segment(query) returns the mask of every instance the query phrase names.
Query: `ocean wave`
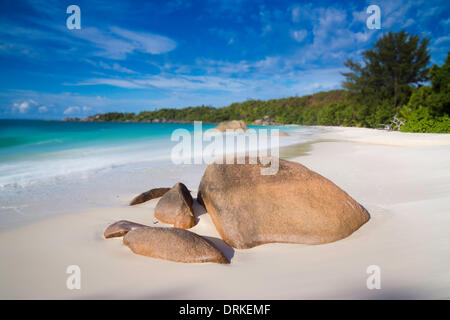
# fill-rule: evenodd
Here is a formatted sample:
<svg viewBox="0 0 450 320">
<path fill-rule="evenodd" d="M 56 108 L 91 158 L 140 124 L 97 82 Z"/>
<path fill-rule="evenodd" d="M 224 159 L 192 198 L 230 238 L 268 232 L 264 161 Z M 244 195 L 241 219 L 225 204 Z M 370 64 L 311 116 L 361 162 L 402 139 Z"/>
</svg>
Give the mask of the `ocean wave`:
<svg viewBox="0 0 450 320">
<path fill-rule="evenodd" d="M 172 149 L 178 142 L 170 141 L 170 134 L 157 139 L 141 140 L 137 142 L 132 140 L 124 141 L 117 145 L 103 145 L 98 143 L 94 146 L 41 153 L 27 158 L 11 159 L 6 162 L 0 162 L 0 188 L 7 189 L 23 188 L 38 183 L 52 183 L 61 178 L 78 178 L 87 179 L 100 172 L 105 172 L 133 164 L 142 163 L 150 167 L 157 162 L 171 162 Z M 310 140 L 317 130 L 308 128 L 292 126 L 288 127 L 284 126 L 275 129 L 288 132 L 289 136 L 279 138 L 280 147 Z M 191 153 L 193 162 L 203 155 Z M 203 148 L 212 142 L 203 141 Z"/>
</svg>

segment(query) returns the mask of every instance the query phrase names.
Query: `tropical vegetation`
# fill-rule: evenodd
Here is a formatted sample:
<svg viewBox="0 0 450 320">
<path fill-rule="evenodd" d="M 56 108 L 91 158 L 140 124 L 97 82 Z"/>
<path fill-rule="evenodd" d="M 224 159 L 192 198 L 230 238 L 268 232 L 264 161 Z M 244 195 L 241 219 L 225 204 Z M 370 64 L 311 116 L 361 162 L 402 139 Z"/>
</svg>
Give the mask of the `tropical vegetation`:
<svg viewBox="0 0 450 320">
<path fill-rule="evenodd" d="M 362 51 L 362 62 L 347 60 L 344 64 L 350 71 L 342 74 L 345 78 L 342 90 L 334 90 L 297 97 L 267 100 L 249 100 L 220 108 L 204 106 L 181 108 L 165 108 L 152 111 L 143 111 L 137 114 L 114 112 L 96 115 L 95 121 L 156 121 L 182 122 L 195 120 L 214 123 L 229 120 L 242 120 L 251 123 L 259 119 L 268 118 L 277 123 L 284 124 L 347 126 L 396 129 L 406 132 L 450 132 L 450 51 L 443 65 L 430 66 L 429 39 L 424 38 L 402 31 L 397 33 L 389 32 L 379 39 L 372 49 Z"/>
</svg>

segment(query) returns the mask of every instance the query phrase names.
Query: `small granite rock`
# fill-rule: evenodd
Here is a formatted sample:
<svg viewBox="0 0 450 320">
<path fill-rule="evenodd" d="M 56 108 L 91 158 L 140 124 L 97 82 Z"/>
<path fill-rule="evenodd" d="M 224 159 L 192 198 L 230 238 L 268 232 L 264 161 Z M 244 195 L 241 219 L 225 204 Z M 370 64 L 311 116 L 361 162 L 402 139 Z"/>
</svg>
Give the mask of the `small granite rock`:
<svg viewBox="0 0 450 320">
<path fill-rule="evenodd" d="M 181 183 L 177 183 L 160 199 L 155 208 L 154 213 L 155 218 L 164 223 L 172 224 L 177 228 L 189 229 L 194 226 L 196 222 L 192 206 L 193 200 L 190 192 L 185 185 Z"/>
<path fill-rule="evenodd" d="M 114 223 L 107 227 L 107 228 L 104 232 L 104 237 L 106 238 L 119 237 L 123 236 L 130 231 L 137 228 L 147 227 L 147 226 L 129 221 L 125 220 L 121 220 Z"/>
<path fill-rule="evenodd" d="M 135 197 L 130 203 L 130 205 L 136 205 L 153 199 L 161 197 L 167 192 L 171 189 L 169 188 L 154 188 Z"/>
<path fill-rule="evenodd" d="M 139 228 L 127 233 L 123 239 L 123 243 L 131 249 L 134 253 L 150 257 L 168 260 L 177 262 L 192 263 L 214 262 L 224 264 L 229 264 L 228 259 L 211 243 L 202 237 L 190 231 L 177 228 L 148 227 L 146 228 Z"/>
</svg>

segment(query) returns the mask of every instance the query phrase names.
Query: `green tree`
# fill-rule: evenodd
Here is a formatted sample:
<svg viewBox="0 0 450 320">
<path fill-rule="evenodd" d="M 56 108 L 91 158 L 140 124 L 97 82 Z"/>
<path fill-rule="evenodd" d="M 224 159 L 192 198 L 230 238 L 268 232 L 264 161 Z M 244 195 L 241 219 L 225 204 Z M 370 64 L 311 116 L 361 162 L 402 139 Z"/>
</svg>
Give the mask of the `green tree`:
<svg viewBox="0 0 450 320">
<path fill-rule="evenodd" d="M 442 66 L 435 65 L 430 69 L 431 86 L 423 86 L 414 90 L 409 100 L 408 104 L 403 106 L 399 111 L 400 117 L 404 120 L 406 120 L 406 124 L 401 127 L 401 130 L 407 132 L 433 132 L 450 133 L 450 51 L 445 61 Z"/>
<path fill-rule="evenodd" d="M 366 50 L 362 53 L 363 57 L 363 63 L 356 62 L 349 59 L 343 64 L 352 71 L 343 73 L 346 79 L 342 85 L 350 91 L 358 94 L 360 101 L 374 108 L 378 106 L 386 105 L 383 101 L 387 101 L 395 109 L 408 102 L 412 88 L 429 79 L 429 66 L 430 57 L 428 47 L 429 39 L 411 35 L 404 31 L 397 33 L 390 32 L 386 34 L 377 41 L 372 49 Z M 386 114 L 391 113 L 377 110 L 379 114 Z"/>
<path fill-rule="evenodd" d="M 445 60 L 444 64 L 441 66 L 435 65 L 431 68 L 430 75 L 432 83 L 432 89 L 433 93 L 430 98 L 429 104 L 432 108 L 432 112 L 437 115 L 443 115 L 445 114 L 450 115 L 450 51 L 449 51 Z"/>
</svg>

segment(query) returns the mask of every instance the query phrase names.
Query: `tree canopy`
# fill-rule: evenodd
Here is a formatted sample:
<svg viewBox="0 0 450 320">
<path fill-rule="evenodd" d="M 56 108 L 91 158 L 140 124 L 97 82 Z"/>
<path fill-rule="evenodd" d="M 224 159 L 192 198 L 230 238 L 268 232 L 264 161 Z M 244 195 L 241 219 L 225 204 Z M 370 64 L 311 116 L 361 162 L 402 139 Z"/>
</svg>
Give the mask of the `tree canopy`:
<svg viewBox="0 0 450 320">
<path fill-rule="evenodd" d="M 409 34 L 404 31 L 397 33 L 389 32 L 383 36 L 377 41 L 372 49 L 363 51 L 363 64 L 349 59 L 343 64 L 352 71 L 342 74 L 347 78 L 343 83 L 344 88 L 359 94 L 366 104 L 373 105 L 386 100 L 395 107 L 401 106 L 402 104 L 407 103 L 412 90 L 412 86 L 416 86 L 429 80 L 429 70 L 430 56 L 427 47 L 430 40 L 426 38 L 420 39 L 418 36 Z"/>
</svg>

